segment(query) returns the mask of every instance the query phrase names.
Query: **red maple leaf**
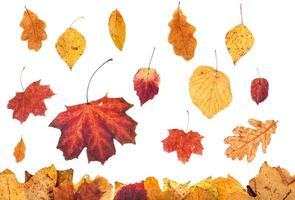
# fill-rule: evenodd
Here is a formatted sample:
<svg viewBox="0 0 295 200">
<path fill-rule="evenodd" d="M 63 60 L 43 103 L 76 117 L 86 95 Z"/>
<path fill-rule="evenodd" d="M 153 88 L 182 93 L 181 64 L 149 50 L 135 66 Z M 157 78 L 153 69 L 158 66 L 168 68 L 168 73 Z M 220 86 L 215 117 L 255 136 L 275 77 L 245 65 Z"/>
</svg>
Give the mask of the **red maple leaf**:
<svg viewBox="0 0 295 200">
<path fill-rule="evenodd" d="M 144 187 L 144 182 L 142 181 L 143 182 L 132 184 L 131 184 L 124 186 L 119 190 L 114 198 L 114 200 L 147 200 L 147 193 Z"/>
<path fill-rule="evenodd" d="M 178 160 L 183 161 L 181 162 L 185 163 L 189 160 L 192 153 L 202 155 L 203 145 L 202 147 L 201 141 L 203 137 L 197 132 L 190 131 L 186 134 L 183 130 L 175 129 L 170 129 L 169 132 L 169 136 L 165 139 L 162 141 L 164 150 L 169 153 L 175 151 L 177 151 Z"/>
<path fill-rule="evenodd" d="M 257 78 L 253 80 L 251 84 L 251 96 L 253 100 L 254 101 L 255 101 L 257 105 L 265 100 L 268 96 L 269 85 L 267 79 L 263 78 Z"/>
<path fill-rule="evenodd" d="M 138 70 L 134 77 L 134 81 L 133 79 L 134 85 L 134 89 L 137 93 L 138 98 L 139 97 L 141 104 L 142 105 L 148 101 L 149 100 L 154 98 L 154 96 L 158 94 L 159 88 L 160 78 L 158 74 L 155 69 L 149 68 L 142 68 Z"/>
<path fill-rule="evenodd" d="M 40 115 L 40 116 L 44 116 L 47 109 L 44 100 L 54 95 L 53 91 L 50 89 L 49 85 L 40 85 L 40 80 L 37 81 L 32 83 L 22 92 L 17 92 L 14 98 L 10 99 L 8 103 L 8 108 L 13 110 L 13 118 L 14 118 L 20 121 L 21 123 L 25 121 L 28 117 L 30 113 L 34 114 L 35 116 Z"/>
<path fill-rule="evenodd" d="M 100 99 L 86 103 L 67 107 L 67 110 L 61 113 L 53 120 L 49 126 L 60 129 L 62 133 L 57 148 L 61 150 L 66 160 L 77 158 L 85 146 L 87 150 L 88 161 L 99 161 L 103 164 L 110 157 L 116 153 L 113 139 L 115 139 L 122 144 L 131 143 L 135 144 L 135 137 L 136 135 L 135 130 L 137 122 L 127 115 L 125 112 L 133 106 L 127 102 L 122 98 L 109 98 L 106 96 Z"/>
</svg>

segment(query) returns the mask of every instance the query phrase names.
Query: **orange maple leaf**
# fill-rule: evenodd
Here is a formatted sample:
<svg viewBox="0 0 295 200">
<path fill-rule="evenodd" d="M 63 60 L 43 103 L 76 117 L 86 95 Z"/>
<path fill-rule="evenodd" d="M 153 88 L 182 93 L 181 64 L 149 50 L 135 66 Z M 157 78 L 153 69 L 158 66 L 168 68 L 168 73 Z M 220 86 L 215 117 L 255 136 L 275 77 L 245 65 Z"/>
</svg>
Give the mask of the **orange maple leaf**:
<svg viewBox="0 0 295 200">
<path fill-rule="evenodd" d="M 43 116 L 45 115 L 46 107 L 44 100 L 54 95 L 53 91 L 52 91 L 48 85 L 40 85 L 40 80 L 37 81 L 32 83 L 22 92 L 17 92 L 14 98 L 11 99 L 8 103 L 8 108 L 14 110 L 13 114 L 13 118 L 14 118 L 20 121 L 21 123 L 25 121 L 28 117 L 30 113 L 34 114 L 36 116 L 38 115 Z"/>
</svg>

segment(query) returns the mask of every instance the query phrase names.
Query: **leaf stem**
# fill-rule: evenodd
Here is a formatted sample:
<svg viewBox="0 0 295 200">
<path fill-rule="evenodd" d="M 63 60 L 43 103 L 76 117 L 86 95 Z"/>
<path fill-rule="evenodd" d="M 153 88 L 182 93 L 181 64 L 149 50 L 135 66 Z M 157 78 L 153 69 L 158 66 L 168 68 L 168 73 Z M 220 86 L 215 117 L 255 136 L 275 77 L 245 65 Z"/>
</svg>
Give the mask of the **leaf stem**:
<svg viewBox="0 0 295 200">
<path fill-rule="evenodd" d="M 241 2 L 240 7 L 240 12 L 241 20 L 241 24 L 243 24 L 243 7 Z"/>
<path fill-rule="evenodd" d="M 113 59 L 111 58 L 109 59 L 100 65 L 93 73 L 90 78 L 87 86 L 86 95 L 86 99 L 87 105 L 89 103 L 89 99 L 88 96 L 90 84 L 93 78 L 97 71 L 107 63 L 110 61 L 113 61 Z"/>
<path fill-rule="evenodd" d="M 259 76 L 260 79 L 261 77 L 259 71 L 259 70 L 260 69 L 256 68 L 258 76 Z"/>
<path fill-rule="evenodd" d="M 23 66 L 23 67 L 20 74 L 20 83 L 23 91 L 24 91 L 23 82 L 22 81 L 23 73 L 25 69 L 25 66 Z"/>
<path fill-rule="evenodd" d="M 148 68 L 150 68 L 152 60 L 154 55 L 155 49 L 155 47 L 153 47 L 152 55 L 151 56 L 149 61 Z"/>
<path fill-rule="evenodd" d="M 190 115 L 188 109 L 187 111 L 187 121 L 186 132 L 188 132 L 189 125 L 190 119 Z"/>
<path fill-rule="evenodd" d="M 214 51 L 215 55 L 215 60 L 216 72 L 218 71 L 218 62 L 217 51 L 216 50 Z"/>
<path fill-rule="evenodd" d="M 82 16 L 77 17 L 72 23 L 71 22 L 70 29 L 74 23 L 78 20 L 80 19 L 84 19 L 84 17 Z"/>
</svg>

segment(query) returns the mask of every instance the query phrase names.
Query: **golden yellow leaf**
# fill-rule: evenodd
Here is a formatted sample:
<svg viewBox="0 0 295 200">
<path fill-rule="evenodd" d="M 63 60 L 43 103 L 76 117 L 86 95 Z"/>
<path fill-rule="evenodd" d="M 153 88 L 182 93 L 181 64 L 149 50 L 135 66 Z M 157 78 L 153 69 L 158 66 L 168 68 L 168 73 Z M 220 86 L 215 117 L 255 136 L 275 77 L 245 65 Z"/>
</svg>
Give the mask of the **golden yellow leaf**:
<svg viewBox="0 0 295 200">
<path fill-rule="evenodd" d="M 122 50 L 123 48 L 126 36 L 126 26 L 123 18 L 120 12 L 116 9 L 111 14 L 109 20 L 109 31 L 112 39 L 114 43 L 119 50 Z"/>
<path fill-rule="evenodd" d="M 216 185 L 214 183 L 213 179 L 210 177 L 208 177 L 208 178 L 201 181 L 196 184 L 196 186 L 197 186 L 204 189 L 208 191 L 213 195 L 215 199 L 218 199 L 219 197 L 218 191 Z"/>
<path fill-rule="evenodd" d="M 26 147 L 24 142 L 22 138 L 21 139 L 16 146 L 14 150 L 14 156 L 15 158 L 17 163 L 22 161 L 25 157 L 25 155 Z"/>
<path fill-rule="evenodd" d="M 160 187 L 156 178 L 152 177 L 148 177 L 144 182 L 144 187 L 147 192 L 147 196 L 149 200 L 176 200 L 181 198 L 179 196 L 175 196 L 174 191 L 162 191 Z"/>
<path fill-rule="evenodd" d="M 185 196 L 184 200 L 215 200 L 215 198 L 212 193 L 211 193 L 208 191 L 204 189 L 199 187 L 195 187 L 194 190 L 189 193 Z"/>
<path fill-rule="evenodd" d="M 47 39 L 47 35 L 44 29 L 45 29 L 46 25 L 44 21 L 40 20 L 36 14 L 29 10 L 30 9 L 25 8 L 25 10 L 22 21 L 21 20 L 20 26 L 24 29 L 22 33 L 21 38 L 23 41 L 28 40 L 28 48 L 37 51 L 41 48 L 42 44 L 42 40 L 46 40 Z"/>
<path fill-rule="evenodd" d="M 186 17 L 182 12 L 182 11 L 179 6 L 174 13 L 173 15 L 173 19 L 169 22 L 169 26 L 171 29 L 168 38 L 168 42 L 173 45 L 174 50 L 175 54 L 183 57 L 187 61 L 193 58 L 196 46 L 197 46 L 197 42 L 193 35 L 196 30 L 195 27 L 190 24 L 186 21 Z"/>
<path fill-rule="evenodd" d="M 241 184 L 236 180 L 233 177 L 229 176 L 226 178 L 220 177 L 213 180 L 213 182 L 217 189 L 219 196 L 219 200 L 226 200 L 229 195 L 236 192 L 243 192 L 244 190 Z"/>
<path fill-rule="evenodd" d="M 248 193 L 244 191 L 240 192 L 242 191 L 238 192 L 236 192 L 231 194 L 227 196 L 226 200 L 253 200 L 256 199 L 252 197 L 247 194 Z"/>
<path fill-rule="evenodd" d="M 250 31 L 244 24 L 241 24 L 236 26 L 229 31 L 227 33 L 225 39 L 227 48 L 232 58 L 234 64 L 236 64 L 239 59 L 243 56 L 253 47 L 254 43 L 254 37 Z"/>
<path fill-rule="evenodd" d="M 189 89 L 191 98 L 193 103 L 201 110 L 203 114 L 209 118 L 211 118 L 217 113 L 225 108 L 231 103 L 232 99 L 231 89 L 230 85 L 230 81 L 228 77 L 224 73 L 217 70 L 209 66 L 199 66 L 193 73 L 190 79 L 189 84 Z"/>
<path fill-rule="evenodd" d="M 169 191 L 173 192 L 175 196 L 179 196 L 180 198 L 184 198 L 190 191 L 190 186 L 189 188 L 190 182 L 190 181 L 187 182 L 183 184 L 180 184 L 167 178 L 166 177 L 163 181 L 164 189 L 164 191 Z"/>
<path fill-rule="evenodd" d="M 275 120 L 268 120 L 264 123 L 261 121 L 254 119 L 249 119 L 249 124 L 255 128 L 246 128 L 242 126 L 239 126 L 234 129 L 233 132 L 236 135 L 225 138 L 224 143 L 230 145 L 226 150 L 226 156 L 233 159 L 233 160 L 237 158 L 241 161 L 246 155 L 249 163 L 255 158 L 258 147 L 261 142 L 262 144 L 262 150 L 265 154 L 271 139 L 271 134 L 274 134 L 277 127 Z"/>
<path fill-rule="evenodd" d="M 21 183 L 20 184 L 16 178 L 14 173 L 9 170 L 6 170 L 0 173 L 0 199 L 3 200 L 27 200 L 25 193 L 25 189 L 23 185 Z"/>
<path fill-rule="evenodd" d="M 59 37 L 56 43 L 56 49 L 61 58 L 65 61 L 69 68 L 72 69 L 74 65 L 83 53 L 85 49 L 86 45 L 86 41 L 84 37 L 80 32 L 75 29 L 71 27 L 70 27 Z"/>
</svg>

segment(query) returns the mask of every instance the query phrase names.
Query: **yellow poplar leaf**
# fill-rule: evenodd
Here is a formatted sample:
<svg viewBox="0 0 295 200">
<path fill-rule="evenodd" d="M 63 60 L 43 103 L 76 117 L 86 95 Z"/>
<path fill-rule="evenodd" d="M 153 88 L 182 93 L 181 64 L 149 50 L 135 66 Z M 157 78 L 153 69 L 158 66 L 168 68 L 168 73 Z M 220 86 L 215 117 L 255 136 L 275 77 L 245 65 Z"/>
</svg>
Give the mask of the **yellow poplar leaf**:
<svg viewBox="0 0 295 200">
<path fill-rule="evenodd" d="M 229 31 L 227 33 L 225 39 L 227 48 L 232 58 L 234 64 L 236 64 L 239 59 L 243 56 L 253 47 L 254 43 L 254 37 L 250 31 L 244 24 L 241 24 L 236 26 Z"/>
<path fill-rule="evenodd" d="M 116 8 L 111 14 L 109 20 L 109 31 L 112 39 L 114 43 L 119 50 L 122 50 L 123 48 L 126 36 L 126 26 L 123 18 L 119 11 Z"/>
<path fill-rule="evenodd" d="M 26 147 L 24 142 L 22 138 L 21 139 L 16 146 L 14 150 L 14 156 L 15 158 L 17 163 L 22 161 L 25 157 L 25 155 Z"/>
<path fill-rule="evenodd" d="M 219 196 L 219 200 L 226 200 L 229 195 L 236 192 L 243 192 L 244 190 L 244 189 L 240 183 L 232 177 L 230 176 L 226 177 L 228 178 L 224 178 L 220 177 L 213 180 L 213 182 L 217 189 Z"/>
<path fill-rule="evenodd" d="M 174 50 L 175 54 L 183 57 L 187 61 L 193 58 L 196 46 L 197 46 L 197 42 L 193 35 L 196 30 L 196 29 L 193 25 L 189 24 L 186 20 L 186 16 L 182 13 L 182 10 L 178 7 L 174 13 L 173 15 L 173 19 L 168 24 L 171 29 L 168 38 L 168 42 L 173 45 Z"/>
<path fill-rule="evenodd" d="M 217 113 L 227 107 L 231 103 L 232 99 L 231 89 L 230 85 L 230 81 L 228 77 L 224 73 L 213 68 L 209 66 L 199 66 L 193 73 L 190 79 L 189 84 L 189 90 L 192 101 L 202 112 L 206 117 L 211 118 Z"/>
<path fill-rule="evenodd" d="M 56 49 L 61 58 L 65 61 L 69 68 L 72 69 L 74 65 L 83 53 L 85 49 L 86 45 L 86 41 L 84 37 L 80 32 L 75 29 L 71 27 L 70 27 L 59 37 L 56 43 Z"/>
<path fill-rule="evenodd" d="M 20 184 L 16 178 L 14 173 L 9 170 L 6 170 L 0 173 L 0 199 L 3 200 L 27 200 L 24 187 L 21 183 Z"/>
<path fill-rule="evenodd" d="M 196 186 L 197 186 L 206 190 L 210 192 L 215 198 L 216 200 L 217 198 L 218 200 L 219 196 L 217 188 L 214 183 L 212 178 L 211 177 L 207 177 L 209 178 L 203 180 L 196 184 Z"/>
</svg>

